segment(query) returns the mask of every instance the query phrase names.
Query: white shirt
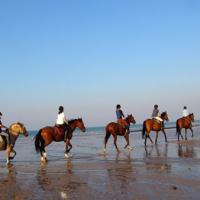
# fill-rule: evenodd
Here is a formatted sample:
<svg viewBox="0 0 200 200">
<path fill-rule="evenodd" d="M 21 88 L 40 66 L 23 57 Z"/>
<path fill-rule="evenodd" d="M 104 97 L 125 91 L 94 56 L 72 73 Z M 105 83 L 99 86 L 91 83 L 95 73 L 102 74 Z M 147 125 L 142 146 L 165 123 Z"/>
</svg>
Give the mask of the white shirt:
<svg viewBox="0 0 200 200">
<path fill-rule="evenodd" d="M 63 111 L 62 113 L 58 114 L 56 122 L 56 124 L 61 125 L 63 125 L 65 123 L 66 119 Z"/>
<path fill-rule="evenodd" d="M 186 109 L 184 109 L 182 113 L 183 117 L 187 117 L 189 114 L 188 110 Z"/>
</svg>

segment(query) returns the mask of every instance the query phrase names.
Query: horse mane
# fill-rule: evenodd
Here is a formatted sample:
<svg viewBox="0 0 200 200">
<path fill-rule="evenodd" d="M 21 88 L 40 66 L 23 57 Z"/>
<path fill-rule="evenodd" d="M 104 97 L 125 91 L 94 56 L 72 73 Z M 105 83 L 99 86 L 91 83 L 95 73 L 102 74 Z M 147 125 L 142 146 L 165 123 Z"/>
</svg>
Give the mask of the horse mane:
<svg viewBox="0 0 200 200">
<path fill-rule="evenodd" d="M 71 124 L 75 122 L 76 121 L 80 120 L 82 118 L 77 118 L 79 119 L 72 119 L 67 122 L 70 124 Z"/>
<path fill-rule="evenodd" d="M 161 117 L 164 117 L 162 116 L 166 115 L 167 112 L 166 111 L 161 113 Z"/>
<path fill-rule="evenodd" d="M 76 119 L 72 119 L 67 122 L 70 124 L 76 121 Z"/>
</svg>

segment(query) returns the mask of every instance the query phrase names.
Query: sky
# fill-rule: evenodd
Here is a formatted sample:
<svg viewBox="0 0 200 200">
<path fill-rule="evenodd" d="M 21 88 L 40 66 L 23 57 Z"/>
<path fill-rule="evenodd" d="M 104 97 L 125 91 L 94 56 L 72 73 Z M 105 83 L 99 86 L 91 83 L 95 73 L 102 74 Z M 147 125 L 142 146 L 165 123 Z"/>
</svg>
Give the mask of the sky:
<svg viewBox="0 0 200 200">
<path fill-rule="evenodd" d="M 30 130 L 37 130 L 46 125 L 51 125 L 55 123 L 59 106 L 63 105 L 65 109 L 65 114 L 69 119 L 82 117 L 86 126 L 104 126 L 111 121 L 116 121 L 115 109 L 116 103 L 121 105 L 125 115 L 132 113 L 138 124 L 150 117 L 154 104 L 158 104 L 160 111 L 167 111 L 171 122 L 181 117 L 183 106 L 187 106 L 189 111 L 194 113 L 196 119 L 200 119 L 200 95 L 199 91 L 200 79 L 200 28 L 199 24 L 200 18 L 200 2 L 196 0 L 169 0 L 165 1 L 149 0 L 67 0 L 0 0 L 0 89 L 1 93 L 0 102 L 0 110 L 3 114 L 2 122 L 6 125 L 20 120 Z"/>
</svg>

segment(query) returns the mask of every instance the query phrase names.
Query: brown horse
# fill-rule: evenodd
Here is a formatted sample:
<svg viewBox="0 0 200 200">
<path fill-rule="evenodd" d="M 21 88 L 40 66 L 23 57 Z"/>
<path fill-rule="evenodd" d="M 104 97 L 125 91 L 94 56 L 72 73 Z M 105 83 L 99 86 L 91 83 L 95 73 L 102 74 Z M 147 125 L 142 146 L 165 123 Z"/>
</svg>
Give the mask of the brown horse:
<svg viewBox="0 0 200 200">
<path fill-rule="evenodd" d="M 130 151 L 131 149 L 131 147 L 129 145 L 129 133 L 127 133 L 127 128 L 120 124 L 118 123 L 113 122 L 109 123 L 106 127 L 106 134 L 104 140 L 104 152 L 106 152 L 106 145 L 109 138 L 112 133 L 114 140 L 114 144 L 116 148 L 117 151 L 120 152 L 118 148 L 116 143 L 117 141 L 117 135 L 121 136 L 125 136 L 124 137 L 127 143 L 125 147 L 123 148 L 129 148 Z M 126 120 L 126 121 L 129 125 L 130 127 L 130 123 L 131 123 L 135 124 L 136 122 L 134 118 L 131 113 L 131 115 L 128 115 L 125 120 Z"/>
<path fill-rule="evenodd" d="M 41 161 L 46 161 L 47 159 L 47 155 L 45 149 L 46 145 L 47 146 L 54 141 L 57 142 L 64 141 L 64 132 L 67 131 L 67 138 L 65 142 L 66 144 L 65 154 L 65 158 L 69 158 L 69 153 L 72 148 L 70 141 L 73 135 L 74 130 L 77 128 L 78 128 L 85 133 L 86 129 L 83 121 L 82 118 L 80 118 L 78 119 L 70 120 L 68 124 L 69 125 L 65 124 L 63 126 L 63 130 L 61 133 L 58 129 L 58 127 L 54 126 L 55 127 L 46 126 L 48 127 L 41 128 L 35 137 L 35 148 L 37 153 L 40 152 L 41 156 Z"/>
<path fill-rule="evenodd" d="M 194 114 L 192 114 L 194 113 L 190 114 L 186 117 L 179 118 L 176 122 L 176 128 L 178 136 L 178 140 L 179 142 L 179 137 L 180 135 L 183 140 L 183 137 L 181 133 L 181 129 L 184 128 L 185 128 L 185 140 L 187 140 L 187 129 L 190 129 L 192 133 L 192 138 L 193 136 L 192 122 L 194 122 Z"/>
<path fill-rule="evenodd" d="M 161 123 L 163 122 L 160 122 L 156 119 L 148 119 L 143 122 L 142 138 L 146 137 L 145 138 L 145 147 L 146 145 L 147 139 L 148 137 L 151 142 L 153 145 L 153 142 L 150 136 L 150 132 L 153 131 L 157 132 L 156 133 L 155 145 L 157 143 L 158 135 L 159 131 L 162 131 L 165 137 L 165 141 L 167 144 L 167 139 L 166 134 L 164 128 L 164 126 L 162 129 L 162 125 Z M 167 112 L 163 112 L 161 115 L 161 119 L 164 121 L 168 121 L 168 116 Z"/>
<path fill-rule="evenodd" d="M 18 122 L 10 125 L 6 132 L 7 135 L 0 135 L 0 151 L 6 150 L 6 156 L 7 164 L 9 164 L 10 160 L 14 159 L 14 158 L 16 155 L 16 151 L 14 149 L 15 144 L 17 139 L 20 134 L 23 134 L 26 138 L 28 135 L 28 133 L 25 127 L 22 123 Z M 12 156 L 10 156 L 11 153 L 15 154 Z"/>
</svg>

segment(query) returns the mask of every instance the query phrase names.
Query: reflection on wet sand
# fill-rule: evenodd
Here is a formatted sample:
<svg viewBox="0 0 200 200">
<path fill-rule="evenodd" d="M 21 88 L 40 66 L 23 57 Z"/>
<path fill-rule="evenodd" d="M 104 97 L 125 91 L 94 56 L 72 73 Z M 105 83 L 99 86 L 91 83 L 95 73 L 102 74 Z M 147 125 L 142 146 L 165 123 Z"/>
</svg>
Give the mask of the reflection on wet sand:
<svg viewBox="0 0 200 200">
<path fill-rule="evenodd" d="M 153 146 L 147 147 L 145 148 L 144 159 L 147 159 L 145 163 L 146 163 L 146 169 L 147 171 L 151 170 L 156 171 L 170 173 L 171 169 L 171 163 L 170 165 L 167 161 L 168 153 L 168 144 L 164 144 L 166 145 L 159 145 L 161 146 L 155 145 L 151 145 Z"/>
<path fill-rule="evenodd" d="M 3 192 L 1 195 L 1 200 L 16 199 L 25 199 L 25 197 L 21 191 L 23 191 L 23 187 L 21 182 L 20 181 L 18 182 L 17 176 L 17 172 L 15 166 L 12 164 L 10 164 L 6 166 L 7 172 L 3 178 L 1 176 L 0 183 L 0 187 Z"/>
<path fill-rule="evenodd" d="M 135 177 L 134 166 L 134 165 L 131 158 L 131 153 L 129 152 L 124 152 L 123 156 L 124 157 L 120 159 L 120 155 L 118 152 L 116 155 L 115 163 L 113 167 L 107 169 L 108 178 L 107 179 L 107 185 L 108 191 L 112 194 L 114 193 L 119 195 L 115 195 L 119 197 L 121 197 L 119 196 L 124 197 L 124 198 L 129 196 L 130 185 L 134 183 L 136 179 Z"/>
<path fill-rule="evenodd" d="M 157 158 L 162 157 L 167 157 L 168 155 L 168 144 L 166 144 L 162 145 L 158 146 L 160 145 L 152 145 L 148 147 L 145 147 L 145 152 L 144 157 L 159 157 Z"/>
<path fill-rule="evenodd" d="M 184 144 L 179 143 L 177 147 L 178 147 L 178 156 L 181 157 L 192 158 L 196 158 L 196 152 L 194 150 L 194 146 L 186 143 Z"/>
<path fill-rule="evenodd" d="M 38 169 L 36 178 L 39 185 L 43 192 L 43 198 L 40 199 L 72 199 L 76 196 L 78 191 L 84 189 L 85 185 L 86 185 L 77 175 L 73 173 L 73 165 L 71 161 L 72 160 L 68 160 L 66 164 L 53 167 L 51 163 L 51 166 L 47 164 L 49 163 L 41 164 L 39 169 Z"/>
</svg>

